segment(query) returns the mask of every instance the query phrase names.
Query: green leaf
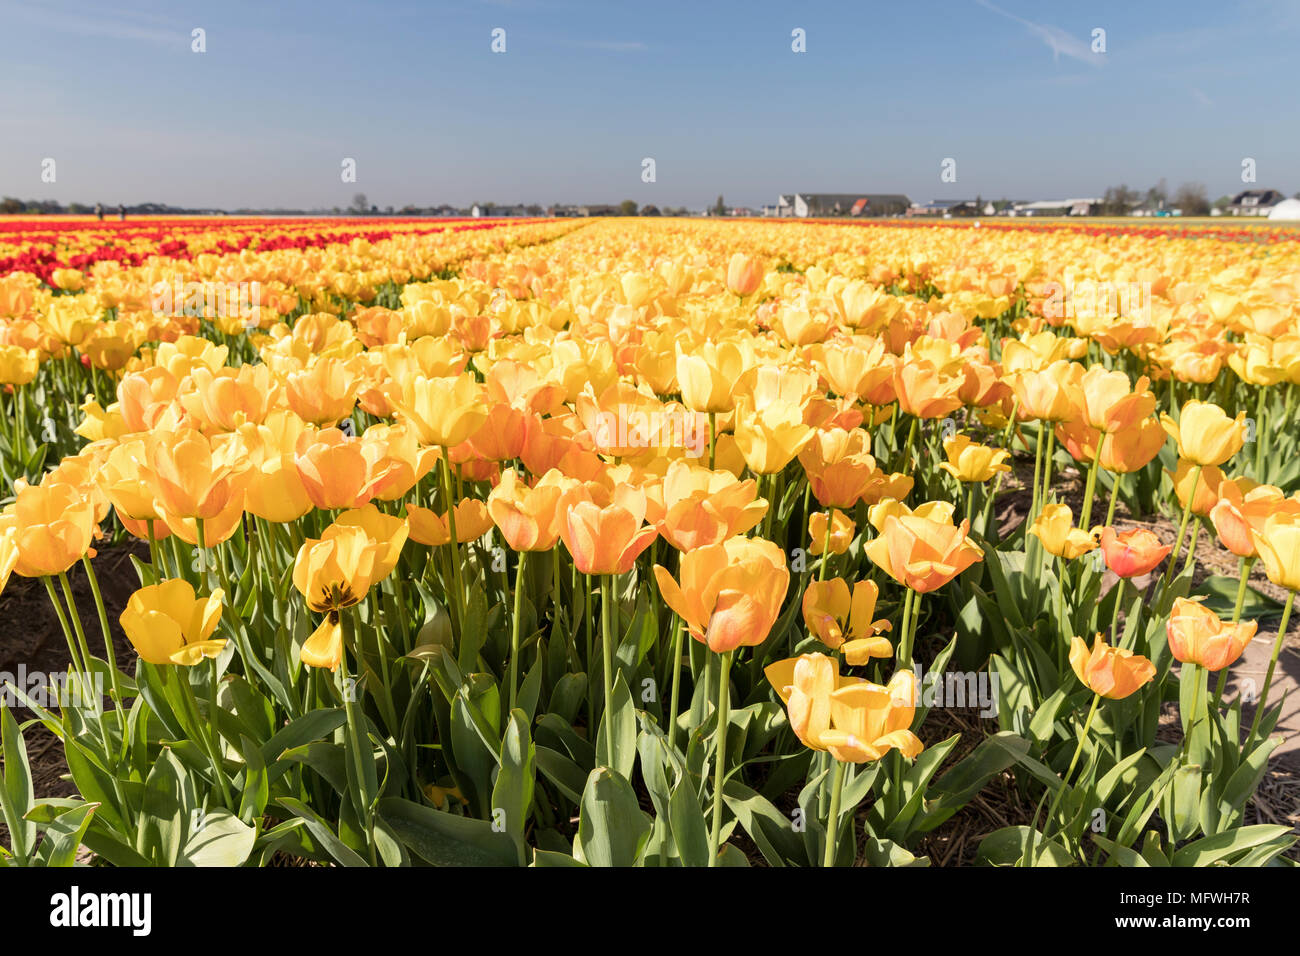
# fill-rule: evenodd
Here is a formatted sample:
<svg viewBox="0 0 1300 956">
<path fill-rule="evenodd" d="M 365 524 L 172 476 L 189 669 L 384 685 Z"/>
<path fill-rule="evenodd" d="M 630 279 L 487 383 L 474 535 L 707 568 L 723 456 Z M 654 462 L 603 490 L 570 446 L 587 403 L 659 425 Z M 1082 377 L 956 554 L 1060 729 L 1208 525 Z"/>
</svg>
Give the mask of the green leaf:
<svg viewBox="0 0 1300 956">
<path fill-rule="evenodd" d="M 1030 834 L 1034 835 L 1036 856 L 1035 865 L 1040 866 L 1060 867 L 1072 865 L 1073 860 L 1067 849 L 1054 839 L 1043 840 L 1036 830 L 1026 826 L 1010 826 L 994 831 L 982 840 L 977 851 L 978 857 L 993 866 L 1014 866 L 1024 855 L 1027 850 Z"/>
<path fill-rule="evenodd" d="M 589 776 L 582 797 L 578 833 L 575 842 L 574 857 L 592 866 L 623 867 L 637 865 L 648 842 L 652 827 L 650 818 L 640 808 L 636 795 L 627 779 L 610 768 L 598 767 Z"/>
<path fill-rule="evenodd" d="M 673 791 L 669 800 L 671 831 L 675 845 L 684 865 L 694 867 L 706 867 L 709 862 L 709 837 L 704 814 L 694 787 L 680 783 Z"/>
<path fill-rule="evenodd" d="M 45 867 L 71 867 L 75 865 L 76 855 L 97 808 L 97 804 L 81 804 L 56 816 L 45 828 L 45 835 L 40 848 L 40 856 Z"/>
<path fill-rule="evenodd" d="M 32 807 L 35 796 L 24 739 L 9 707 L 0 705 L 0 742 L 3 746 L 3 788 L 0 792 L 0 807 L 10 834 L 14 855 L 25 861 L 33 847 L 36 836 L 36 825 L 24 819 Z"/>
<path fill-rule="evenodd" d="M 602 765 L 606 763 L 624 779 L 631 779 L 636 757 L 636 715 L 630 691 L 620 671 L 614 681 L 611 700 L 601 721 L 597 737 L 596 758 Z"/>
<path fill-rule="evenodd" d="M 524 833 L 527 820 L 531 813 L 535 780 L 535 749 L 527 729 L 528 717 L 522 709 L 516 708 L 510 715 L 500 753 L 500 767 L 492 793 L 492 811 L 494 822 L 503 813 L 506 831 L 516 844 L 519 865 L 526 865 L 527 857 Z"/>
<path fill-rule="evenodd" d="M 1204 837 L 1174 852 L 1171 865 L 1178 867 L 1202 867 L 1225 861 L 1236 854 L 1271 843 L 1276 844 L 1279 854 L 1294 842 L 1290 828 L 1285 826 L 1260 824 L 1243 827 L 1211 836 Z"/>
<path fill-rule="evenodd" d="M 206 812 L 201 819 L 201 826 L 191 835 L 180 855 L 178 865 L 200 867 L 236 867 L 246 862 L 256 842 L 257 830 L 243 822 L 227 809 L 218 807 Z"/>
<path fill-rule="evenodd" d="M 382 798 L 377 805 L 377 812 L 406 847 L 422 859 L 436 866 L 512 866 L 517 860 L 515 845 L 506 833 L 494 831 L 491 823 L 486 820 L 447 813 L 400 798 Z"/>
<path fill-rule="evenodd" d="M 368 865 L 364 859 L 340 840 L 323 818 L 301 801 L 290 797 L 279 797 L 277 802 L 303 820 L 309 832 L 332 857 L 341 865 L 347 867 L 364 867 Z"/>
</svg>

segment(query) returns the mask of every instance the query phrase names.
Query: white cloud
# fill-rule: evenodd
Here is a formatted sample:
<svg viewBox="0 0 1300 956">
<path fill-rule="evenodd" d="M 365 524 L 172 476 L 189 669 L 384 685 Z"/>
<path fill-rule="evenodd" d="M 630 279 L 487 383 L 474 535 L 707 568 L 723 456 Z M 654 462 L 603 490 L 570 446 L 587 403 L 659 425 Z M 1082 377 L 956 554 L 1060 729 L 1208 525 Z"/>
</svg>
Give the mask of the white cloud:
<svg viewBox="0 0 1300 956">
<path fill-rule="evenodd" d="M 1104 55 L 1093 53 L 1089 42 L 1058 27 L 1039 23 L 1018 16 L 1000 8 L 987 0 L 975 0 L 976 3 L 1003 17 L 1021 24 L 1052 50 L 1053 60 L 1059 60 L 1062 55 L 1099 68 L 1105 61 Z"/>
</svg>

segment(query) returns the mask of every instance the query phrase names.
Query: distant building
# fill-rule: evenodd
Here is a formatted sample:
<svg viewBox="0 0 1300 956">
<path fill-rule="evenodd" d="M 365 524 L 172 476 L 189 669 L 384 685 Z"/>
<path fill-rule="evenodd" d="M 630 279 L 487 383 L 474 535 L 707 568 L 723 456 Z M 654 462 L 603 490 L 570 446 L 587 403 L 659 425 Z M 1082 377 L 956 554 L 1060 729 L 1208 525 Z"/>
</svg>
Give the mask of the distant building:
<svg viewBox="0 0 1300 956">
<path fill-rule="evenodd" d="M 900 194 L 838 193 L 797 193 L 779 196 L 775 214 L 779 216 L 791 216 L 805 218 L 895 216 L 904 215 L 912 204 L 907 196 Z"/>
<path fill-rule="evenodd" d="M 1284 200 L 1284 195 L 1278 191 L 1273 189 L 1245 190 L 1234 197 L 1227 208 L 1227 213 L 1231 215 L 1248 216 L 1267 216 L 1272 208 Z"/>
<path fill-rule="evenodd" d="M 1034 216 L 1090 216 L 1102 203 L 1102 199 L 1089 197 L 1054 200 L 1042 200 L 1018 203 L 1013 206 L 1015 215 Z"/>
</svg>

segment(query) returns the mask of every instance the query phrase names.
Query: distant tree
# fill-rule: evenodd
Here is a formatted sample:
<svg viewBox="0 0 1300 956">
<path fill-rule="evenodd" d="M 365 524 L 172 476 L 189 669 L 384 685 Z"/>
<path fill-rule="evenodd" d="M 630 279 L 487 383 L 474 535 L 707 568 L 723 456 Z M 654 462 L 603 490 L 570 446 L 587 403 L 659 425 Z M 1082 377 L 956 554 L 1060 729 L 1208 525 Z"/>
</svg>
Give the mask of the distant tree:
<svg viewBox="0 0 1300 956">
<path fill-rule="evenodd" d="M 385 207 L 385 214 L 390 216 L 394 214 L 394 207 L 391 205 Z"/>
<path fill-rule="evenodd" d="M 357 214 L 365 214 L 370 206 L 369 202 L 364 193 L 358 193 L 354 195 L 350 209 Z"/>
<path fill-rule="evenodd" d="M 0 213 L 11 215 L 21 213 L 25 207 L 25 203 L 21 200 L 13 197 L 5 196 L 0 201 Z"/>
<path fill-rule="evenodd" d="M 723 195 L 719 194 L 713 210 L 714 214 L 717 215 L 722 216 L 726 214 L 726 208 Z"/>
<path fill-rule="evenodd" d="M 621 202 L 619 208 L 619 212 L 621 216 L 636 216 L 638 207 L 635 201 L 628 199 Z"/>
<path fill-rule="evenodd" d="M 1145 201 L 1150 204 L 1158 208 L 1162 208 L 1168 203 L 1168 193 L 1165 179 L 1162 177 L 1155 186 L 1149 188 L 1146 194 Z"/>
<path fill-rule="evenodd" d="M 1213 208 L 1224 209 L 1231 205 L 1232 197 L 1224 194 L 1214 201 Z M 1297 198 L 1300 198 L 1300 194 L 1297 194 Z"/>
<path fill-rule="evenodd" d="M 1131 209 L 1139 200 L 1139 195 L 1136 191 L 1131 189 L 1124 183 L 1118 186 L 1108 187 L 1105 192 L 1102 205 L 1103 214 L 1114 216 L 1119 215 L 1127 215 Z"/>
<path fill-rule="evenodd" d="M 1174 197 L 1174 205 L 1180 209 L 1184 215 L 1193 216 L 1204 216 L 1209 214 L 1210 207 L 1205 186 L 1200 183 L 1190 182 L 1180 185 Z"/>
</svg>

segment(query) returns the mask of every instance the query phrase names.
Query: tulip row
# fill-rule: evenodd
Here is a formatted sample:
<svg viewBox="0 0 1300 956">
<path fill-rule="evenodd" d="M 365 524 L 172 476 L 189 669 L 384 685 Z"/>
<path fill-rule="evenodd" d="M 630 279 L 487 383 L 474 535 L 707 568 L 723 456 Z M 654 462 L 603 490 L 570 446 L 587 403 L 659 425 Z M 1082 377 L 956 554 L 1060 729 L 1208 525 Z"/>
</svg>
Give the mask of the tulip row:
<svg viewBox="0 0 1300 956">
<path fill-rule="evenodd" d="M 114 865 L 264 864 L 280 854 L 346 865 L 927 865 L 926 840 L 987 788 L 1038 804 L 1020 823 L 982 836 L 976 858 L 998 865 L 1256 865 L 1281 860 L 1295 839 L 1285 827 L 1243 824 L 1247 806 L 1277 745 L 1269 691 L 1300 577 L 1300 448 L 1288 424 L 1300 375 L 1300 257 L 1293 248 L 1129 235 L 641 221 L 609 224 L 539 223 L 333 247 L 155 259 L 56 283 L 15 274 L 0 293 L 0 374 L 10 411 L 1 442 L 15 497 L 0 515 L 0 577 L 42 578 L 66 638 L 72 688 L 60 708 L 26 705 L 63 743 L 79 799 L 36 798 L 24 776 L 20 729 L 6 710 L 4 814 L 17 862 L 64 863 L 81 844 Z M 1248 726 L 1225 677 L 1262 621 L 1243 619 L 1255 561 L 1283 594 L 1269 670 Z M 145 310 L 150 288 L 189 282 L 266 282 L 262 303 L 227 313 Z M 996 723 L 972 732 L 938 709 L 922 675 L 992 682 Z M 93 556 L 104 540 L 136 547 L 140 586 L 115 622 L 100 597 Z M 1232 613 L 1197 577 L 1197 539 L 1204 528 L 1241 561 Z M 1077 307 L 1083 280 L 1144 287 L 1142 312 Z M 79 563 L 96 601 L 83 618 L 68 577 Z M 1156 735 L 1167 701 L 1178 700 L 1180 740 Z M 139 655 L 133 674 L 115 665 L 116 634 Z M 1166 516 L 1172 543 L 1134 521 Z M 1255 591 L 1251 609 L 1271 621 L 1269 598 Z M 1021 521 L 998 514 L 1015 496 Z"/>
</svg>

